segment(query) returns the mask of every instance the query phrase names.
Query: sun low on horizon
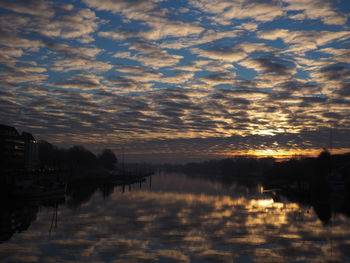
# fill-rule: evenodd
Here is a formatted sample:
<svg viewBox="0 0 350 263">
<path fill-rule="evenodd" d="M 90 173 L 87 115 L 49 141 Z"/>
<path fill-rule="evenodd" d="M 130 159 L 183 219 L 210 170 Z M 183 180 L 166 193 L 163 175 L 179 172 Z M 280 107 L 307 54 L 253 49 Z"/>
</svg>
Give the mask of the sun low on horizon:
<svg viewBox="0 0 350 263">
<path fill-rule="evenodd" d="M 38 139 L 46 140 L 60 147 L 82 145 L 96 152 L 105 148 L 111 149 L 118 155 L 125 154 L 131 161 L 182 161 L 240 155 L 269 156 L 279 158 L 296 155 L 316 156 L 323 148 L 331 148 L 334 153 L 350 152 L 350 6 L 346 0 L 186 0 L 82 0 L 78 1 L 20 0 L 0 0 L 0 123 L 30 132 Z"/>
</svg>

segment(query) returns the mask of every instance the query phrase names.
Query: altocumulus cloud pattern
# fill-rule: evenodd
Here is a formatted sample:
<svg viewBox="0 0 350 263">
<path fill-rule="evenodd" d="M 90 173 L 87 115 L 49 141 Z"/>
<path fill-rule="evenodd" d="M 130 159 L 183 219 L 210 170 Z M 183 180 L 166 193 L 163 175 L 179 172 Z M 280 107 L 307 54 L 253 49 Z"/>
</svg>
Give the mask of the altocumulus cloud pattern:
<svg viewBox="0 0 350 263">
<path fill-rule="evenodd" d="M 82 143 L 93 150 L 107 146 L 118 152 L 124 151 L 135 158 L 143 158 L 151 153 L 153 157 L 178 158 L 186 156 L 199 157 L 270 151 L 294 151 L 307 152 L 327 146 L 329 130 L 333 131 L 335 150 L 349 149 L 350 123 L 350 94 L 349 1 L 317 0 L 190 0 L 186 1 L 146 0 L 84 0 L 80 1 L 12 0 L 0 0 L 0 122 L 33 132 L 36 136 L 62 146 Z"/>
</svg>

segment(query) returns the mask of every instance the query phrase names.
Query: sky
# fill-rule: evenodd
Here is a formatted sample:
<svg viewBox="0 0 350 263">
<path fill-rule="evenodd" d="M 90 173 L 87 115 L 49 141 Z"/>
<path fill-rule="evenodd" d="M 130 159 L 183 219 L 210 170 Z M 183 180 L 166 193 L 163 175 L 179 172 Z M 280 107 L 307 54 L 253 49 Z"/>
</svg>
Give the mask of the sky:
<svg viewBox="0 0 350 263">
<path fill-rule="evenodd" d="M 334 153 L 350 150 L 350 18 L 350 6 L 346 0 L 187 0 L 83 0 L 79 1 L 15 0 L 0 0 L 0 122 L 32 133 L 38 139 L 46 140 L 60 147 L 82 145 L 95 152 L 110 147 L 119 157 L 123 152 L 129 161 L 182 162 L 191 160 L 210 159 L 245 154 L 281 156 L 297 154 L 316 154 L 323 148 L 332 146 Z"/>
</svg>

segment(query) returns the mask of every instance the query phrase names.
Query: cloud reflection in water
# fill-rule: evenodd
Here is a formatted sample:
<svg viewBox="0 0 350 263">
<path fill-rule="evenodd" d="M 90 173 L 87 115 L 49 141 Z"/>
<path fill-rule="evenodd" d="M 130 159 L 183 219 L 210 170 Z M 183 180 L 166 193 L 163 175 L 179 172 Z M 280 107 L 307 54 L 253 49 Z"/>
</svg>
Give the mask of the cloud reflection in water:
<svg viewBox="0 0 350 263">
<path fill-rule="evenodd" d="M 324 262 L 328 260 L 335 262 L 344 262 L 350 258 L 349 219 L 340 215 L 335 217 L 332 226 L 324 227 L 313 211 L 295 203 L 276 203 L 269 197 L 256 192 L 245 192 L 239 187 L 235 185 L 223 188 L 217 183 L 188 178 L 178 175 L 153 178 L 153 189 L 134 189 L 130 192 L 122 193 L 117 188 L 106 201 L 99 192 L 95 193 L 90 201 L 75 209 L 61 206 L 58 216 L 58 229 L 49 235 L 51 211 L 46 209 L 40 212 L 37 219 L 26 232 L 14 235 L 10 241 L 0 245 L 0 257 L 7 262 L 131 262 L 253 262 L 259 263 L 270 262 Z M 167 180 L 171 182 L 162 186 L 161 182 Z"/>
</svg>

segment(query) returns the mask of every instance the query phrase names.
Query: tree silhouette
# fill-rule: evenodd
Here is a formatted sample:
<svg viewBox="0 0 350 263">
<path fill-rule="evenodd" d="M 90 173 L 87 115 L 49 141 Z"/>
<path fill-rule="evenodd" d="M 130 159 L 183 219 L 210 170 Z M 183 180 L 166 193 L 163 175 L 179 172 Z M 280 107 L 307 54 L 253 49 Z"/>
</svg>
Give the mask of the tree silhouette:
<svg viewBox="0 0 350 263">
<path fill-rule="evenodd" d="M 97 164 L 97 158 L 93 153 L 86 149 L 82 146 L 74 146 L 68 149 L 68 154 L 71 166 L 72 167 L 87 167 L 92 168 L 96 166 Z"/>
<path fill-rule="evenodd" d="M 332 166 L 332 157 L 330 153 L 327 149 L 324 149 L 319 155 L 316 160 L 316 163 L 315 172 L 318 177 L 320 177 L 324 178 L 328 176 L 331 170 Z"/>
<path fill-rule="evenodd" d="M 98 159 L 101 165 L 107 169 L 112 170 L 115 166 L 116 162 L 117 164 L 117 159 L 114 153 L 109 149 L 105 149 L 98 157 Z"/>
</svg>

